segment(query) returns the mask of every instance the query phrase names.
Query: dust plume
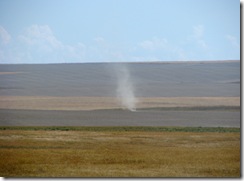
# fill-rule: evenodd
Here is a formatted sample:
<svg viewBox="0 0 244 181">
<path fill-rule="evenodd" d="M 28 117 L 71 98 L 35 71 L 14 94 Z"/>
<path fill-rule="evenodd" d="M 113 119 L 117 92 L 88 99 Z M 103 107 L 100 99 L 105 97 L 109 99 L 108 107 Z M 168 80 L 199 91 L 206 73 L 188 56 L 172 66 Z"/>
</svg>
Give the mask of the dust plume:
<svg viewBox="0 0 244 181">
<path fill-rule="evenodd" d="M 136 111 L 136 104 L 137 100 L 135 96 L 135 92 L 129 69 L 126 64 L 116 64 L 114 67 L 117 80 L 117 84 L 116 95 L 122 107 L 131 111 Z"/>
</svg>

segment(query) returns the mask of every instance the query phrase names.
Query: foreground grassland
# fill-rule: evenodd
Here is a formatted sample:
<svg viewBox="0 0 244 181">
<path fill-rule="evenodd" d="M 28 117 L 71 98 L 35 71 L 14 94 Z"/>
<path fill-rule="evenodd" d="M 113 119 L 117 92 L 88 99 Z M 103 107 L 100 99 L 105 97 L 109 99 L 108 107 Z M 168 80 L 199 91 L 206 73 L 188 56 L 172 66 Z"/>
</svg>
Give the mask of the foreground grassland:
<svg viewBox="0 0 244 181">
<path fill-rule="evenodd" d="M 51 127 L 50 129 L 47 127 L 2 127 L 0 131 L 0 176 L 7 177 L 240 177 L 240 129 L 236 128 L 164 128 L 142 127 L 103 127 Z"/>
</svg>

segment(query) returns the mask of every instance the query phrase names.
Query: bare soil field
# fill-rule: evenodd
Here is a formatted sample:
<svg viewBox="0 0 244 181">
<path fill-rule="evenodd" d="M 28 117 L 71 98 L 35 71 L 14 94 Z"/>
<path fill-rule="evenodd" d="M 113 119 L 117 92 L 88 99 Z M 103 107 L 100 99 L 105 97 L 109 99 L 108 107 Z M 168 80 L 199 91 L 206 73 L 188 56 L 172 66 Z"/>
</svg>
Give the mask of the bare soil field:
<svg viewBox="0 0 244 181">
<path fill-rule="evenodd" d="M 23 72 L 0 72 L 0 75 L 9 75 L 16 74 L 25 73 Z"/>
<path fill-rule="evenodd" d="M 67 97 L 116 97 L 116 92 L 118 81 L 115 73 L 119 71 L 119 65 L 126 66 L 130 75 L 130 80 L 133 85 L 135 97 L 233 97 L 240 97 L 240 61 L 223 61 L 221 62 L 205 62 L 161 63 L 139 63 L 117 64 L 110 63 L 64 64 L 29 65 L 1 65 L 0 70 L 0 96 L 45 96 L 58 97 L 62 96 Z"/>
<path fill-rule="evenodd" d="M 59 64 L 37 65 L 1 65 L 0 70 L 0 125 L 8 125 L 17 126 L 26 125 L 43 126 L 47 125 L 60 126 L 97 126 L 158 126 L 198 126 L 220 126 L 227 127 L 229 126 L 240 127 L 240 61 L 224 61 L 216 62 L 212 62 L 154 63 L 126 63 L 116 64 L 110 63 L 78 64 Z M 125 66 L 128 73 L 125 77 L 131 78 L 126 81 L 131 83 L 136 100 L 136 107 L 138 111 L 132 113 L 123 109 L 121 102 L 116 99 L 117 95 L 119 78 L 116 72 L 120 72 Z"/>
<path fill-rule="evenodd" d="M 216 110 L 163 110 L 151 109 L 141 110 L 133 112 L 126 110 L 117 109 L 86 111 L 56 111 L 48 110 L 50 111 L 42 110 L 16 110 L 0 109 L 0 126 L 178 126 L 201 127 L 240 127 L 240 109 L 232 109 L 221 107 Z"/>
<path fill-rule="evenodd" d="M 137 111 L 133 112 L 121 109 L 122 108 L 115 97 L 60 97 L 38 96 L 0 96 L 0 126 L 84 126 L 178 126 L 231 127 L 240 127 L 240 97 L 143 97 L 137 98 Z"/>
<path fill-rule="evenodd" d="M 213 178 L 232 177 L 240 177 L 240 133 L 227 132 L 223 133 L 217 132 L 183 132 L 125 131 L 51 131 L 39 130 L 35 131 L 29 130 L 0 130 L 0 155 L 1 159 L 0 166 L 0 175 L 4 177 L 209 177 Z"/>
</svg>

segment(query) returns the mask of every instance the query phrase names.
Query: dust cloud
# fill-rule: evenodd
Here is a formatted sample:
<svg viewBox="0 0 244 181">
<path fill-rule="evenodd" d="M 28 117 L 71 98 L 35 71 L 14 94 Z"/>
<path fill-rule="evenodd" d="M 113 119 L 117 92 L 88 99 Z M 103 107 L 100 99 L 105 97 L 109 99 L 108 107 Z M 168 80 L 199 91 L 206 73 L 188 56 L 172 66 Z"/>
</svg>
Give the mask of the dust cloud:
<svg viewBox="0 0 244 181">
<path fill-rule="evenodd" d="M 125 64 L 118 64 L 114 65 L 114 70 L 116 77 L 117 85 L 116 94 L 117 98 L 123 109 L 127 109 L 131 111 L 136 111 L 136 106 L 137 100 L 135 96 L 135 89 L 133 83 L 128 66 Z"/>
</svg>

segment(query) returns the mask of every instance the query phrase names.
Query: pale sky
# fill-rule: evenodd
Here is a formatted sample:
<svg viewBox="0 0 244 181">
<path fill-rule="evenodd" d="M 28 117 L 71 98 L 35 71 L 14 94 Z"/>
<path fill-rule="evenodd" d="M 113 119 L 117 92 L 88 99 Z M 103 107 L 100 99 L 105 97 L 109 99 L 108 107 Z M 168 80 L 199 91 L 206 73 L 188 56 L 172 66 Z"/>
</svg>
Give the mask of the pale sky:
<svg viewBox="0 0 244 181">
<path fill-rule="evenodd" d="M 168 61 L 187 61 L 210 60 L 240 60 L 240 1 L 236 0 L 0 0 L 0 63 L 65 63 L 88 62 L 115 62 Z"/>
</svg>

